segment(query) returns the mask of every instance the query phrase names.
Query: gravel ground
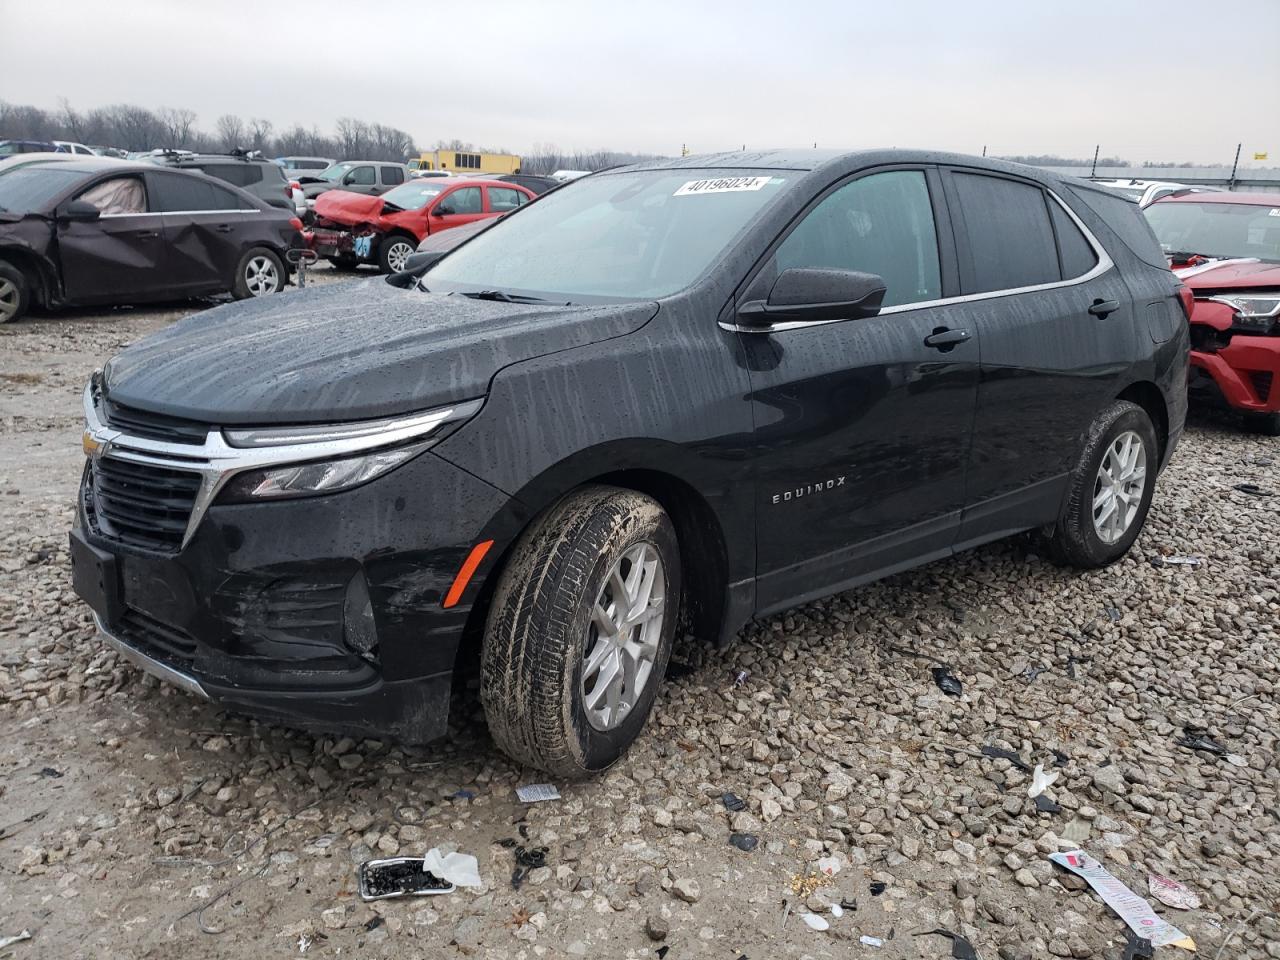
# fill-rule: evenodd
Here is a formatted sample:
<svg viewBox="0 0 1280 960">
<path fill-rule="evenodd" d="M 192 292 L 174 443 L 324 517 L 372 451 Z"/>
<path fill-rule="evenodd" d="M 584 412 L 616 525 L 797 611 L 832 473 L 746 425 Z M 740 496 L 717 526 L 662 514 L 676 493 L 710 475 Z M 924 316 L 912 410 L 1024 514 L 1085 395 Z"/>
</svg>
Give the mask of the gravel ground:
<svg viewBox="0 0 1280 960">
<path fill-rule="evenodd" d="M 1128 560 L 1083 576 L 1049 566 L 1025 540 L 1009 541 L 750 625 L 728 651 L 682 646 L 644 738 L 617 768 L 590 784 L 560 784 L 562 800 L 522 806 L 512 789 L 543 778 L 506 761 L 487 739 L 473 687 L 456 691 L 452 737 L 428 750 L 313 736 L 247 721 L 161 685 L 102 648 L 69 584 L 66 536 L 79 469 L 79 391 L 88 372 L 121 346 L 192 311 L 193 306 L 41 316 L 0 330 L 0 936 L 29 930 L 33 938 L 0 952 L 24 957 L 532 957 L 685 958 L 867 957 L 888 959 L 949 957 L 945 939 L 913 935 L 940 927 L 968 936 L 982 959 L 1121 957 L 1124 925 L 1082 882 L 1053 868 L 1045 854 L 1080 844 L 1143 896 L 1149 870 L 1185 881 L 1204 901 L 1198 910 L 1159 909 L 1211 958 L 1280 958 L 1280 849 L 1276 679 L 1280 600 L 1280 442 L 1242 435 L 1229 419 L 1196 418 L 1160 488 L 1147 530 Z M 476 854 L 486 886 L 441 897 L 364 904 L 355 893 L 355 864 L 374 856 L 423 853 L 434 845 Z M 978 753 L 993 744 L 1060 775 L 1047 792 L 1061 812 L 1038 812 L 1017 765 Z M 1187 725 L 1206 727 L 1243 765 L 1175 745 Z M 547 847 L 546 861 L 513 890 L 513 843 Z M 965 686 L 959 698 L 942 693 L 929 670 L 945 661 Z M 1162 554 L 1203 557 L 1200 567 L 1153 565 Z M 1278 493 L 1269 499 L 1234 491 L 1244 481 Z M 759 838 L 749 852 L 729 844 L 733 832 Z M 831 929 L 810 930 L 802 914 L 824 914 Z M 824 856 L 840 867 L 830 879 L 816 873 Z M 745 800 L 745 810 L 726 810 L 726 791 Z"/>
</svg>

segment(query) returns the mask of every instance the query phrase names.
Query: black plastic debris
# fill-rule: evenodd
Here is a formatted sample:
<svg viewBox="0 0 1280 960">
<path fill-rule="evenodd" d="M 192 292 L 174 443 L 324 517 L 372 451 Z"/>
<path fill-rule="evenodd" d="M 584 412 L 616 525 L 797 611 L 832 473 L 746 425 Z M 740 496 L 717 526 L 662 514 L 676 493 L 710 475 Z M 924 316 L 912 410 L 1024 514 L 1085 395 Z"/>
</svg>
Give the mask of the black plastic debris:
<svg viewBox="0 0 1280 960">
<path fill-rule="evenodd" d="M 950 939 L 952 946 L 952 960 L 979 960 L 975 950 L 971 943 L 963 936 L 948 930 L 939 928 L 930 931 L 914 934 L 914 936 L 942 936 Z"/>
<path fill-rule="evenodd" d="M 655 954 L 658 960 L 664 960 L 670 948 L 667 944 L 659 947 L 655 950 Z"/>
<path fill-rule="evenodd" d="M 1227 748 L 1213 738 L 1207 728 L 1195 726 L 1185 726 L 1184 731 L 1184 736 L 1175 741 L 1176 745 L 1192 750 L 1207 752 L 1219 756 L 1224 756 L 1228 754 Z"/>
<path fill-rule="evenodd" d="M 1111 621 L 1111 622 L 1116 623 L 1122 619 L 1122 614 L 1120 610 L 1114 606 L 1110 606 L 1105 609 L 1106 614 Z"/>
<path fill-rule="evenodd" d="M 526 823 L 518 823 L 518 831 L 521 837 L 528 840 L 528 828 Z"/>
<path fill-rule="evenodd" d="M 361 898 L 367 901 L 397 897 L 443 894 L 452 892 L 456 887 L 452 882 L 438 878 L 424 868 L 424 858 L 400 858 L 365 861 L 359 868 L 358 885 Z"/>
<path fill-rule="evenodd" d="M 759 838 L 751 834 L 739 833 L 731 833 L 728 843 L 745 852 L 751 852 L 756 849 L 759 843 Z"/>
<path fill-rule="evenodd" d="M 1140 937 L 1131 930 L 1126 929 L 1126 944 L 1121 960 L 1154 960 L 1154 949 L 1151 941 Z"/>
<path fill-rule="evenodd" d="M 518 890 L 531 870 L 546 866 L 547 847 L 527 848 L 523 846 L 516 846 L 514 850 L 516 865 L 512 875 L 512 888 Z"/>
<path fill-rule="evenodd" d="M 1047 813 L 1054 814 L 1061 813 L 1062 807 L 1043 794 L 1035 796 L 1034 800 L 1037 811 Z"/>
<path fill-rule="evenodd" d="M 1028 683 L 1034 682 L 1041 673 L 1047 672 L 1049 668 L 1044 665 L 1030 666 L 1019 675 Z"/>
<path fill-rule="evenodd" d="M 374 916 L 363 925 L 366 931 L 371 931 L 381 926 L 385 922 L 382 916 Z"/>
<path fill-rule="evenodd" d="M 993 746 L 982 746 L 981 753 L 986 756 L 996 758 L 1005 759 L 1009 761 L 1018 769 L 1027 773 L 1032 773 L 1032 767 L 1025 762 L 1018 754 L 1012 751 Z"/>
<path fill-rule="evenodd" d="M 858 907 L 856 898 L 854 899 L 843 899 L 840 901 L 840 905 L 843 910 L 850 911 L 856 911 Z"/>
<path fill-rule="evenodd" d="M 39 776 L 47 778 L 51 778 L 55 779 L 63 777 L 64 773 L 52 767 L 44 767 L 39 772 Z"/>
<path fill-rule="evenodd" d="M 887 888 L 887 883 L 880 881 L 874 881 L 870 883 L 869 889 L 872 896 L 878 896 L 884 893 Z"/>
<path fill-rule="evenodd" d="M 1050 748 L 1054 758 L 1054 766 L 1061 767 L 1065 767 L 1069 761 L 1069 756 L 1065 753 L 1059 750 Z"/>
<path fill-rule="evenodd" d="M 732 793 L 725 793 L 722 797 L 723 804 L 730 812 L 738 812 L 744 810 L 746 806 L 745 801 Z"/>
<path fill-rule="evenodd" d="M 518 842 L 515 838 L 507 837 L 496 842 L 503 847 L 509 849 L 514 848 Z"/>
<path fill-rule="evenodd" d="M 470 800 L 476 798 L 476 793 L 471 790 L 463 788 L 456 791 L 451 795 L 451 799 L 464 800 Z"/>
<path fill-rule="evenodd" d="M 962 695 L 963 689 L 961 681 L 952 674 L 949 665 L 941 664 L 932 668 L 931 673 L 938 687 L 947 695 L 958 697 Z"/>
<path fill-rule="evenodd" d="M 1272 491 L 1262 489 L 1258 485 L 1251 483 L 1243 483 L 1233 486 L 1235 490 L 1252 496 L 1261 497 L 1269 497 L 1274 495 Z"/>
</svg>

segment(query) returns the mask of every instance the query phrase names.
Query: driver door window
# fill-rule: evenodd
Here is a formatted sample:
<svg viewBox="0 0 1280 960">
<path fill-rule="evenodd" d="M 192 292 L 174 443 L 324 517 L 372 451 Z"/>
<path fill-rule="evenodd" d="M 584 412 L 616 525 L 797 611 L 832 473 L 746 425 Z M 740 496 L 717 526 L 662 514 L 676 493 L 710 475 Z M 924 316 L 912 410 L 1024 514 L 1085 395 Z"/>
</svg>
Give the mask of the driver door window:
<svg viewBox="0 0 1280 960">
<path fill-rule="evenodd" d="M 373 186 L 376 182 L 376 169 L 372 166 L 359 166 L 349 172 L 345 181 L 346 184 L 354 186 Z"/>
<path fill-rule="evenodd" d="M 77 199 L 91 204 L 97 208 L 103 216 L 120 216 L 145 214 L 147 210 L 146 194 L 141 179 L 137 177 L 118 177 L 101 182 L 80 194 Z"/>
<path fill-rule="evenodd" d="M 938 244 L 930 198 L 924 171 L 887 171 L 860 178 L 834 191 L 813 208 L 778 248 L 775 258 L 778 273 L 789 268 L 818 268 L 851 270 L 878 275 L 886 281 L 885 307 L 935 300 L 942 296 Z"/>
<path fill-rule="evenodd" d="M 483 213 L 480 187 L 467 187 L 456 190 L 441 201 L 441 206 L 446 209 L 448 213 L 458 215 L 474 215 Z"/>
</svg>

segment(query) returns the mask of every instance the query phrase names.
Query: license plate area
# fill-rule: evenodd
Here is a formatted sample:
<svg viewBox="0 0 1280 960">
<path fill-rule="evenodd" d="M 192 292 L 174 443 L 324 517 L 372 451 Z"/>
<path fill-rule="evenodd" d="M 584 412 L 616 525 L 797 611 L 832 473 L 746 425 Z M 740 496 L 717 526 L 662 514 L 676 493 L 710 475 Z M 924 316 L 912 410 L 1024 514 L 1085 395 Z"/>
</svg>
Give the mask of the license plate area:
<svg viewBox="0 0 1280 960">
<path fill-rule="evenodd" d="M 69 534 L 73 589 L 108 626 L 118 621 L 123 611 L 119 564 L 115 556 L 88 543 L 75 530 Z"/>
</svg>

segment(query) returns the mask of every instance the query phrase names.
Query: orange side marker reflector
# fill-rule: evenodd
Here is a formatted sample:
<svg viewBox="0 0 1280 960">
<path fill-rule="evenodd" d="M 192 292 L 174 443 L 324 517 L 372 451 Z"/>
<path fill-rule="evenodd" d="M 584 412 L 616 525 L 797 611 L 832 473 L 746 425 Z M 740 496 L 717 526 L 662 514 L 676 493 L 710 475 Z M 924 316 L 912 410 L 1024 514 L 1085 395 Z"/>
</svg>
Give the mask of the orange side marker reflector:
<svg viewBox="0 0 1280 960">
<path fill-rule="evenodd" d="M 493 539 L 476 544 L 472 549 L 459 570 L 443 602 L 443 607 L 447 609 L 456 606 L 471 578 L 493 544 Z"/>
</svg>

